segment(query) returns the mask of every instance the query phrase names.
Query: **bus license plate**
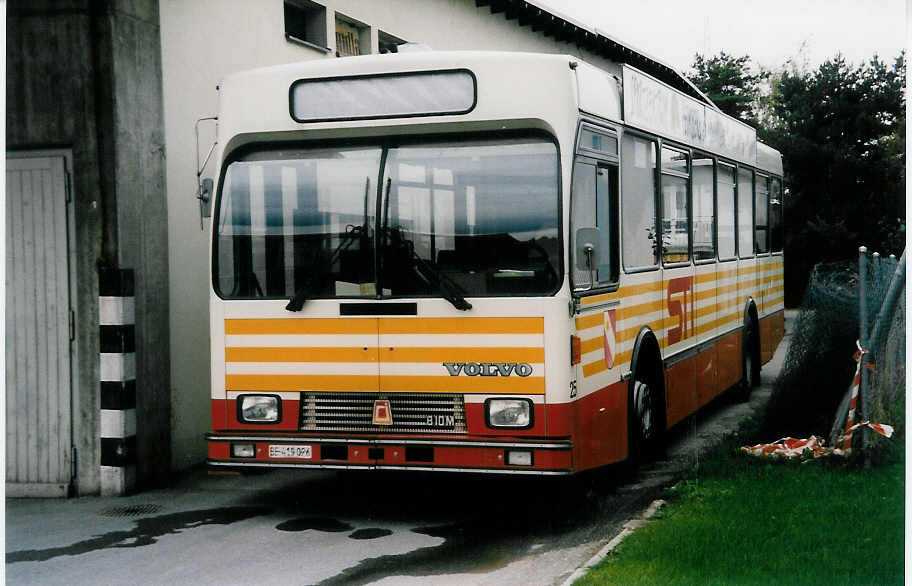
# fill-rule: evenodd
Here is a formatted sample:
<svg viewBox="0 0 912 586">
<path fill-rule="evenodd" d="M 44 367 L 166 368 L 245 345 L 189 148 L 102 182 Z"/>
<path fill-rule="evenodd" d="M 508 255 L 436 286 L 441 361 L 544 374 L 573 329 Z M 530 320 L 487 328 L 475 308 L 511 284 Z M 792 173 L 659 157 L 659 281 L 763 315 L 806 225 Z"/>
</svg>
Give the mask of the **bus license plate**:
<svg viewBox="0 0 912 586">
<path fill-rule="evenodd" d="M 312 446 L 308 445 L 269 445 L 269 458 L 301 459 L 312 460 Z"/>
</svg>

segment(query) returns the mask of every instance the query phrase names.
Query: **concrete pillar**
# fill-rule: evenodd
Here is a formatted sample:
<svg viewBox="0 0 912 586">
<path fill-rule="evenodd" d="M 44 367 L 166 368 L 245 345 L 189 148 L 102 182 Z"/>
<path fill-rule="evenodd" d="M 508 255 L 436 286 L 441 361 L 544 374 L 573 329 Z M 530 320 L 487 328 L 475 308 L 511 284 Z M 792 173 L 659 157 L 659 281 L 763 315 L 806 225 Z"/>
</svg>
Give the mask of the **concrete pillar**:
<svg viewBox="0 0 912 586">
<path fill-rule="evenodd" d="M 164 132 L 158 0 L 108 0 L 104 14 L 99 15 L 100 37 L 108 45 L 102 49 L 108 56 L 100 66 L 108 67 L 110 118 L 101 122 L 109 122 L 113 159 L 109 162 L 114 224 L 105 244 L 114 243 L 114 260 L 119 269 L 133 269 L 135 278 L 136 413 L 137 484 L 140 488 L 162 484 L 167 479 L 171 465 L 170 419 L 168 245 L 167 210 L 164 177 Z"/>
</svg>

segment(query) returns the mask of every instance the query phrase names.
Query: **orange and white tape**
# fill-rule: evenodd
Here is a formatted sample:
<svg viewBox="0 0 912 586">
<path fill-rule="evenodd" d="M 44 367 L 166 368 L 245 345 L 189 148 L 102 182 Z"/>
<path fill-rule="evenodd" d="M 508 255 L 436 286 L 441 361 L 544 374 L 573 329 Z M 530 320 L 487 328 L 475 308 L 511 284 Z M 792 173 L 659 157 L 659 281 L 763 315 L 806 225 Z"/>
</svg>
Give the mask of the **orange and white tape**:
<svg viewBox="0 0 912 586">
<path fill-rule="evenodd" d="M 837 442 L 840 447 L 826 447 L 823 441 L 815 436 L 805 439 L 798 439 L 790 437 L 783 438 L 767 444 L 759 444 L 752 446 L 742 446 L 741 451 L 746 454 L 761 457 L 782 457 L 787 459 L 807 457 L 817 458 L 830 455 L 845 456 L 851 454 L 851 438 L 856 429 L 863 427 L 868 427 L 884 437 L 890 438 L 895 430 L 892 426 L 865 421 L 852 425 Z"/>
<path fill-rule="evenodd" d="M 894 432 L 893 426 L 866 421 L 855 424 L 855 414 L 860 385 L 862 358 L 867 352 L 857 339 L 856 344 L 858 350 L 853 357 L 857 363 L 852 385 L 850 403 L 844 432 L 836 441 L 836 447 L 826 447 L 823 441 L 815 436 L 805 439 L 799 439 L 788 437 L 766 444 L 759 444 L 752 446 L 742 446 L 741 451 L 747 454 L 760 457 L 766 457 L 775 456 L 789 459 L 809 456 L 815 458 L 832 455 L 845 456 L 851 454 L 852 438 L 855 430 L 861 427 L 868 427 L 884 437 L 890 438 Z"/>
</svg>

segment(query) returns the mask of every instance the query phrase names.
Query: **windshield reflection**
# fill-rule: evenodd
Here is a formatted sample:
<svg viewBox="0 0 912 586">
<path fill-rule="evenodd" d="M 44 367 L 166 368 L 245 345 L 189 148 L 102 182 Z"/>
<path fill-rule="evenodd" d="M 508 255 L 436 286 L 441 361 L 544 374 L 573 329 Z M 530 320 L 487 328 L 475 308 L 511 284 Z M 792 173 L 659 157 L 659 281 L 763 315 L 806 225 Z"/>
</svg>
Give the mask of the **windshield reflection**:
<svg viewBox="0 0 912 586">
<path fill-rule="evenodd" d="M 290 298 L 299 305 L 310 298 L 442 296 L 458 306 L 471 296 L 551 294 L 559 286 L 558 189 L 557 149 L 553 143 L 540 137 L 452 142 L 387 148 L 382 184 L 377 186 L 383 149 L 376 147 L 270 151 L 253 154 L 229 165 L 222 190 L 215 245 L 214 286 L 222 298 Z"/>
</svg>

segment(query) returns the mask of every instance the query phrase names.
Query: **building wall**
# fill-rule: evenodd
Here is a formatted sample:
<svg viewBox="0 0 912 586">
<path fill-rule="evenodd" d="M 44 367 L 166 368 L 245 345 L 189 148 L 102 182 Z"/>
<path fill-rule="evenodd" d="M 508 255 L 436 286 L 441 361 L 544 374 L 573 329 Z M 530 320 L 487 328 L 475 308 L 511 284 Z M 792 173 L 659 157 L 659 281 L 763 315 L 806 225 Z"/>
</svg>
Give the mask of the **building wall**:
<svg viewBox="0 0 912 586">
<path fill-rule="evenodd" d="M 205 457 L 204 434 L 209 428 L 208 232 L 200 229 L 199 210 L 196 195 L 194 124 L 198 118 L 216 115 L 218 100 L 216 85 L 224 75 L 244 69 L 310 59 L 335 58 L 332 54 L 285 40 L 283 0 L 160 0 L 164 102 L 165 138 L 168 154 L 166 172 L 167 181 L 170 294 L 172 441 L 173 465 L 179 469 L 201 462 Z M 576 54 L 595 65 L 608 66 L 607 62 L 563 41 L 559 43 L 528 27 L 522 27 L 485 7 L 480 9 L 470 0 L 325 0 L 328 36 L 327 43 L 334 50 L 335 12 L 371 26 L 371 47 L 376 51 L 378 30 L 408 41 L 422 43 L 438 50 L 502 50 Z M 212 124 L 202 126 L 200 150 L 204 156 L 214 137 Z M 214 175 L 211 162 L 203 176 Z"/>
<path fill-rule="evenodd" d="M 76 346 L 79 356 L 98 356 L 96 259 L 100 256 L 103 213 L 98 168 L 96 109 L 92 65 L 91 20 L 85 1 L 75 0 L 49 15 L 48 6 L 12 2 L 8 4 L 6 55 L 7 60 L 6 99 L 7 107 L 6 142 L 8 150 L 59 148 L 72 150 L 74 167 L 73 184 L 77 258 L 75 270 L 78 287 L 72 294 L 77 316 Z M 99 410 L 97 395 L 98 361 L 82 360 L 73 366 L 75 442 L 77 450 L 78 483 L 80 492 L 97 492 L 99 487 L 98 461 L 100 446 L 97 422 Z M 68 100 L 60 102 L 60 95 L 68 95 Z"/>
<path fill-rule="evenodd" d="M 157 0 L 11 0 L 7 6 L 7 112 L 6 141 L 8 150 L 63 149 L 72 150 L 76 262 L 73 268 L 78 286 L 71 294 L 76 315 L 76 359 L 73 364 L 74 396 L 74 439 L 77 452 L 78 490 L 81 495 L 100 491 L 98 266 L 131 268 L 136 271 L 137 413 L 137 450 L 143 463 L 138 469 L 140 483 L 159 483 L 170 470 L 169 438 L 168 287 L 163 158 Z"/>
</svg>

